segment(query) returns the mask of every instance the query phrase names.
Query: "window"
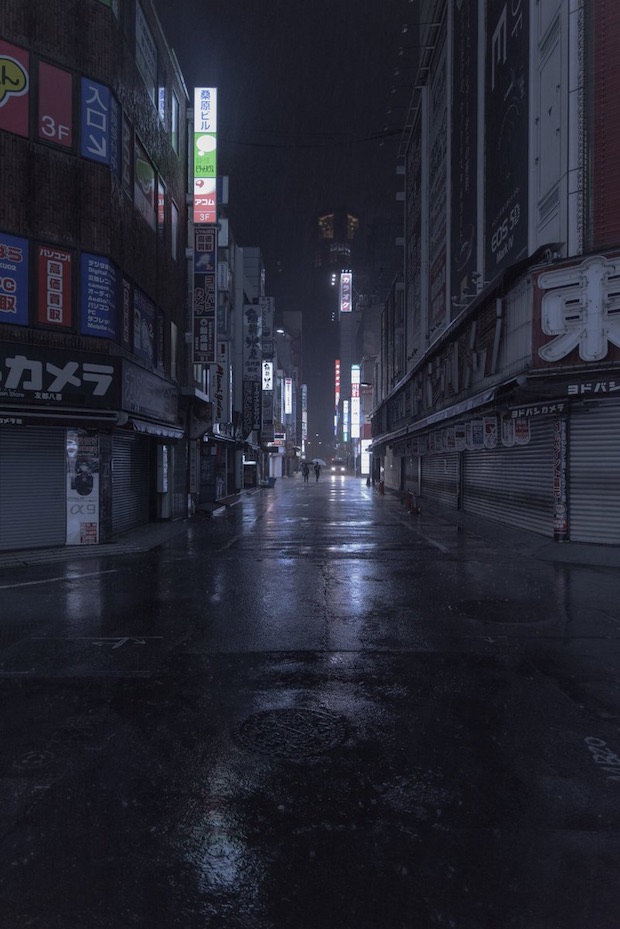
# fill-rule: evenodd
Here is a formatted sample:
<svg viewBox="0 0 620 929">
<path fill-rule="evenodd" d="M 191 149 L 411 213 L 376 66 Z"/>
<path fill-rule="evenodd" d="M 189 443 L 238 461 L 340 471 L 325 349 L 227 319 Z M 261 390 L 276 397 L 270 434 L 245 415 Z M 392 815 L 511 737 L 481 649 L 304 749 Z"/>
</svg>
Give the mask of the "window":
<svg viewBox="0 0 620 929">
<path fill-rule="evenodd" d="M 179 226 L 179 211 L 173 200 L 171 203 L 171 253 L 173 260 L 178 261 L 178 248 Z"/>
<path fill-rule="evenodd" d="M 178 326 L 171 320 L 170 327 L 170 374 L 172 378 L 176 380 L 178 375 L 177 364 L 178 340 Z"/>
<path fill-rule="evenodd" d="M 135 49 L 136 63 L 146 85 L 147 92 L 153 104 L 157 106 L 157 90 L 158 84 L 157 75 L 158 69 L 157 65 L 158 61 L 157 48 L 140 3 L 136 3 L 136 18 L 135 27 L 136 45 Z"/>
<path fill-rule="evenodd" d="M 352 240 L 355 236 L 359 228 L 359 219 L 351 214 L 347 214 L 347 239 Z"/>
<path fill-rule="evenodd" d="M 174 150 L 178 155 L 179 152 L 179 132 L 180 110 L 180 106 L 178 98 L 175 92 L 172 90 L 171 103 L 171 143 Z"/>
<path fill-rule="evenodd" d="M 324 239 L 333 239 L 334 235 L 334 214 L 326 214 L 318 218 L 318 230 L 319 238 Z"/>
<path fill-rule="evenodd" d="M 165 186 L 161 178 L 158 178 L 158 189 L 157 212 L 157 228 L 158 236 L 163 239 L 165 235 Z"/>
</svg>

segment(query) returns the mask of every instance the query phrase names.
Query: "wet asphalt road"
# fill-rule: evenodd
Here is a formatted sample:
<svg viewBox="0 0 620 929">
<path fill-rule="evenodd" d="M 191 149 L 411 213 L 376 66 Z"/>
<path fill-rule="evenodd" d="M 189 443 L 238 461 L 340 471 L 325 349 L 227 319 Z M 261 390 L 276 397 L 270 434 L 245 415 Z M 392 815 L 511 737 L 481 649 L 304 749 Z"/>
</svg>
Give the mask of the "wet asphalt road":
<svg viewBox="0 0 620 929">
<path fill-rule="evenodd" d="M 620 574 L 617 569 L 547 564 L 425 514 L 415 518 L 353 478 L 322 479 L 318 484 L 286 479 L 145 553 L 0 570 L 0 841 L 0 929 L 432 929 L 617 929 L 620 925 L 620 691 L 618 685 Z"/>
</svg>

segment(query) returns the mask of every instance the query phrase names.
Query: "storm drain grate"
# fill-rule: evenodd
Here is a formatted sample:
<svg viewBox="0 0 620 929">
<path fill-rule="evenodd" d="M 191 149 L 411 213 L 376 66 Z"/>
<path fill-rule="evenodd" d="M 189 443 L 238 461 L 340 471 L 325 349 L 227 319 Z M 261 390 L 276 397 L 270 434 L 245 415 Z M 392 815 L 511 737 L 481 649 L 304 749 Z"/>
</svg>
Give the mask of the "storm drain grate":
<svg viewBox="0 0 620 929">
<path fill-rule="evenodd" d="M 284 708 L 267 710 L 252 715 L 238 727 L 235 734 L 240 743 L 249 751 L 291 759 L 309 758 L 331 750 L 338 746 L 346 737 L 346 725 L 343 717 L 328 712 L 305 709 Z"/>
</svg>

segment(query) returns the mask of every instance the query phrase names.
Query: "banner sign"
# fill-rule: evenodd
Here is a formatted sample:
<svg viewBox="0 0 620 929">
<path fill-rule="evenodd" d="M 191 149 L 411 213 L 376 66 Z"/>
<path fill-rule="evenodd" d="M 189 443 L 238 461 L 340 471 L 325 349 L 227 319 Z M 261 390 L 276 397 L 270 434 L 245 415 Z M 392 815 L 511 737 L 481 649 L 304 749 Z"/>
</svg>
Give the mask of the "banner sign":
<svg viewBox="0 0 620 929">
<path fill-rule="evenodd" d="M 217 222 L 217 188 L 216 184 L 217 168 L 217 88 L 194 88 L 194 224 L 211 224 Z"/>
<path fill-rule="evenodd" d="M 491 281 L 505 268 L 515 263 L 527 253 L 528 244 L 529 86 L 529 4 L 524 0 L 515 0 L 508 4 L 503 0 L 486 0 L 487 14 L 486 36 L 485 117 L 485 161 L 486 167 L 485 190 L 485 279 Z"/>
<path fill-rule="evenodd" d="M 0 323 L 23 325 L 27 327 L 29 320 L 28 308 L 29 304 L 28 240 L 0 233 Z"/>
<path fill-rule="evenodd" d="M 71 253 L 63 249 L 53 248 L 45 246 L 36 246 L 36 253 L 38 289 L 37 312 L 37 321 L 42 325 L 58 328 L 69 328 L 73 325 L 72 312 L 72 271 L 73 257 Z"/>
<path fill-rule="evenodd" d="M 105 355 L 57 350 L 52 348 L 21 344 L 0 343 L 0 396 L 3 406 L 15 403 L 17 408 L 22 404 L 61 407 L 68 405 L 72 407 L 107 409 L 119 408 L 120 399 L 120 380 L 117 359 Z"/>
<path fill-rule="evenodd" d="M 216 259 L 217 243 L 217 230 L 215 226 L 194 226 L 194 277 L 193 300 L 193 364 L 215 364 L 217 284 Z"/>
<path fill-rule="evenodd" d="M 243 315 L 243 375 L 246 380 L 258 382 L 260 387 L 261 375 L 262 349 L 262 312 L 260 307 L 255 305 L 245 305 Z"/>
<path fill-rule="evenodd" d="M 80 332 L 85 335 L 116 339 L 117 333 L 117 305 L 119 276 L 116 268 L 108 259 L 82 252 L 80 263 Z"/>
</svg>

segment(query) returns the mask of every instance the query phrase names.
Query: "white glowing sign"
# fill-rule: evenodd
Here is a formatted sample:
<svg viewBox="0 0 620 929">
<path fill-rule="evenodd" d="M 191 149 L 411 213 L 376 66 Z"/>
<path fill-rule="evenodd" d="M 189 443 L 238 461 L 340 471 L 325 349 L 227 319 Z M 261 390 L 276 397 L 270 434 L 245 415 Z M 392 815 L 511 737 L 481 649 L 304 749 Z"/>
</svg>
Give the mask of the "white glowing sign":
<svg viewBox="0 0 620 929">
<path fill-rule="evenodd" d="M 340 313 L 352 312 L 352 272 L 341 272 L 340 279 Z"/>
<path fill-rule="evenodd" d="M 360 438 L 360 366 L 357 364 L 351 366 L 351 438 Z"/>
<path fill-rule="evenodd" d="M 194 222 L 200 224 L 217 222 L 216 178 L 217 174 L 217 88 L 194 88 Z"/>
</svg>

